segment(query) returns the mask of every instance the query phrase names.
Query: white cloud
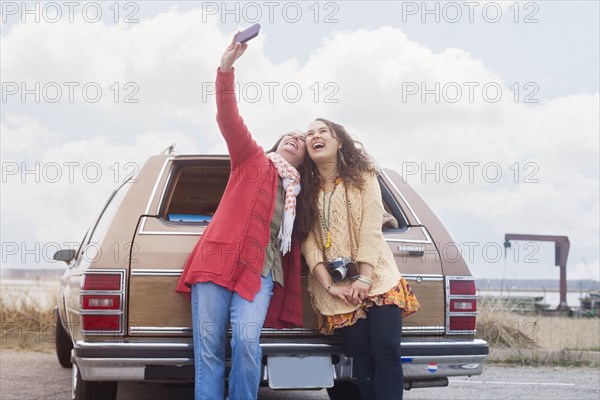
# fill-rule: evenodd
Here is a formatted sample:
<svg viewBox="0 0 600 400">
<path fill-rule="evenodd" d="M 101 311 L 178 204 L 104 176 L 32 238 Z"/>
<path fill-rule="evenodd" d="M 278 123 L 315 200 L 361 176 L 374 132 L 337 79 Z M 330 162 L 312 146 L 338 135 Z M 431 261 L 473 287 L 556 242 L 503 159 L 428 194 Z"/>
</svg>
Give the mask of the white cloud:
<svg viewBox="0 0 600 400">
<path fill-rule="evenodd" d="M 107 137 L 99 136 L 89 139 L 59 143 L 50 143 L 50 138 L 54 137 L 47 127 L 43 127 L 34 118 L 9 114 L 6 119 L 12 123 L 2 126 L 3 152 L 2 227 L 4 241 L 27 240 L 43 243 L 54 242 L 63 243 L 79 239 L 83 232 L 95 217 L 113 189 L 127 177 L 141 168 L 149 155 L 158 153 L 173 142 L 183 147 L 193 148 L 195 143 L 183 132 L 148 132 L 137 136 L 128 144 L 117 144 Z M 9 141 L 15 138 L 20 147 L 9 147 Z M 25 236 L 21 233 L 15 237 L 10 234 L 25 228 Z M 27 149 L 37 149 L 34 159 L 28 153 Z M 31 133 L 17 137 L 22 131 Z"/>
<path fill-rule="evenodd" d="M 2 141 L 2 147 L 0 151 L 1 157 L 3 161 L 15 161 L 14 157 L 20 160 L 29 159 L 34 160 L 38 159 L 44 149 L 58 139 L 59 135 L 49 132 L 48 128 L 42 125 L 34 118 L 28 115 L 9 113 L 3 114 L 3 119 L 0 124 L 0 128 Z"/>
<path fill-rule="evenodd" d="M 322 116 L 344 124 L 382 164 L 400 170 L 415 162 L 420 172 L 406 178 L 438 213 L 462 222 L 447 229 L 468 241 L 481 233 L 499 237 L 505 232 L 566 234 L 590 260 L 598 254 L 598 93 L 580 93 L 535 104 L 522 103 L 525 95 L 536 92 L 520 86 L 518 102 L 513 98 L 516 90 L 490 67 L 460 48 L 450 48 L 438 53 L 409 39 L 400 29 L 385 27 L 374 30 L 338 31 L 325 38 L 304 65 L 293 59 L 274 64 L 264 48 L 269 32 L 252 41 L 246 55 L 237 63 L 237 78 L 244 95 L 239 108 L 258 142 L 267 147 L 285 130 L 306 127 L 313 118 Z M 108 93 L 98 104 L 77 100 L 74 105 L 37 105 L 6 103 L 2 113 L 2 160 L 52 162 L 97 162 L 110 174 L 110 165 L 132 161 L 141 164 L 149 156 L 176 141 L 181 152 L 225 152 L 225 144 L 216 131 L 214 97 L 202 90 L 212 83 L 221 54 L 230 37 L 214 23 L 200 23 L 200 11 L 181 12 L 174 8 L 133 25 L 73 24 L 16 24 L 3 34 L 2 74 L 4 80 L 18 82 L 98 82 Z M 3 234 L 10 236 L 18 223 L 30 240 L 78 240 L 83 218 L 87 224 L 115 182 L 66 184 L 24 184 L 9 181 L 10 195 L 2 194 Z M 438 161 L 442 169 L 450 163 L 461 165 L 463 178 L 456 184 L 442 178 L 437 184 L 431 174 L 422 179 L 423 168 L 433 168 Z M 133 81 L 139 88 L 137 104 L 115 103 L 109 86 Z M 80 127 L 81 137 L 68 137 L 60 118 L 39 120 L 38 111 L 57 113 Z M 482 174 L 482 167 L 494 162 L 501 168 L 502 179 L 495 183 Z M 301 87 L 299 102 L 291 102 L 285 88 Z M 467 162 L 478 162 L 473 182 L 467 181 Z M 92 136 L 85 134 L 89 126 L 107 127 L 102 134 Z M 439 88 L 439 103 L 430 92 L 421 99 L 422 90 Z M 487 100 L 498 87 L 502 92 L 499 102 Z M 250 99 L 258 89 L 261 96 L 255 104 Z M 462 92 L 459 101 L 452 103 L 457 88 Z M 44 209 L 36 210 L 40 197 L 44 198 Z M 538 179 L 538 183 L 526 183 L 524 178 Z M 4 216 L 13 216 L 10 223 L 4 222 Z M 406 94 L 408 90 L 420 90 L 415 95 Z M 56 227 L 55 220 L 66 221 Z"/>
</svg>

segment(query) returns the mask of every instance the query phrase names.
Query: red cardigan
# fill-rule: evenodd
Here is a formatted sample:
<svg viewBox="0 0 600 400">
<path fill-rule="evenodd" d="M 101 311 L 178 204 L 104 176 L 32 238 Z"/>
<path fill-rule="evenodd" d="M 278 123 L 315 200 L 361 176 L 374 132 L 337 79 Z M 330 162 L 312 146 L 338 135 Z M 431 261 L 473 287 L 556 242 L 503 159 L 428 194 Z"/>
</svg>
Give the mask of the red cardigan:
<svg viewBox="0 0 600 400">
<path fill-rule="evenodd" d="M 270 234 L 270 223 L 274 211 L 278 178 L 277 171 L 262 149 L 253 139 L 238 110 L 234 88 L 234 71 L 222 72 L 218 69 L 216 82 L 217 118 L 218 124 L 229 150 L 231 169 L 229 180 L 218 208 L 209 224 L 188 258 L 176 290 L 189 296 L 191 285 L 198 282 L 212 282 L 235 292 L 248 301 L 252 301 L 260 288 L 260 278 Z M 294 239 L 291 251 L 283 257 L 284 289 L 276 283 L 265 326 L 278 328 L 302 324 L 302 299 L 300 277 L 300 247 L 298 241 Z"/>
</svg>

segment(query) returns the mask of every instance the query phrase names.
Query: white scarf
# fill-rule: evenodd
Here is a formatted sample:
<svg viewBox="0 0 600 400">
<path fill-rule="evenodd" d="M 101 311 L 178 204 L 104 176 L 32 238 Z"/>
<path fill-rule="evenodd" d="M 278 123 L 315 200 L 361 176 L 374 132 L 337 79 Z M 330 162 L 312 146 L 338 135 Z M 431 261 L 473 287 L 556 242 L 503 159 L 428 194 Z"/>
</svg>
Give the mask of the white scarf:
<svg viewBox="0 0 600 400">
<path fill-rule="evenodd" d="M 282 156 L 275 152 L 265 154 L 271 161 L 275 167 L 279 176 L 282 180 L 284 191 L 285 189 L 284 212 L 278 238 L 280 241 L 280 250 L 284 256 L 291 248 L 291 238 L 296 212 L 296 196 L 301 192 L 300 180 L 300 176 L 297 170 Z"/>
</svg>

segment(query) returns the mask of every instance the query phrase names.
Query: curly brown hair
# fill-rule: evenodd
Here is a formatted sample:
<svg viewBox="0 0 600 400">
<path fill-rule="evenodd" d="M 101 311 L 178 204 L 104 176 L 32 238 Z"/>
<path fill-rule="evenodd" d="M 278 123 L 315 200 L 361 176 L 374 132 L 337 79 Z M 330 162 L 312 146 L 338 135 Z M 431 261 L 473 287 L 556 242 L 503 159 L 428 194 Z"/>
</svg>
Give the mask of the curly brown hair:
<svg viewBox="0 0 600 400">
<path fill-rule="evenodd" d="M 333 137 L 339 141 L 342 146 L 338 153 L 338 176 L 346 183 L 362 189 L 364 184 L 364 176 L 365 172 L 376 174 L 379 170 L 360 142 L 353 139 L 343 126 L 323 118 L 318 118 L 314 121 L 321 121 L 329 127 Z M 318 222 L 318 196 L 321 185 L 321 179 L 316 165 L 309 156 L 306 156 L 301 171 L 301 187 L 302 201 L 298 201 L 295 232 L 302 241 L 307 237 L 314 224 Z"/>
</svg>

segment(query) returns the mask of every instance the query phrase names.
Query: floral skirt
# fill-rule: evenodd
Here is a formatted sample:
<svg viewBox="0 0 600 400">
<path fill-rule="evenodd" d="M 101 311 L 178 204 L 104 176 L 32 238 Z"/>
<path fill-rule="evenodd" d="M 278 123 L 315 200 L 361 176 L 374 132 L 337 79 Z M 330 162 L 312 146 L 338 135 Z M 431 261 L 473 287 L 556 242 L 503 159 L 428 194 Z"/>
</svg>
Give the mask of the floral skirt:
<svg viewBox="0 0 600 400">
<path fill-rule="evenodd" d="M 335 329 L 353 325 L 359 319 L 366 319 L 368 310 L 371 306 L 396 305 L 403 310 L 403 318 L 419 310 L 421 307 L 410 286 L 404 278 L 401 278 L 397 285 L 386 292 L 381 294 L 367 297 L 355 311 L 343 314 L 329 315 L 323 315 L 318 312 L 318 325 L 320 333 L 326 335 L 333 335 Z"/>
</svg>

